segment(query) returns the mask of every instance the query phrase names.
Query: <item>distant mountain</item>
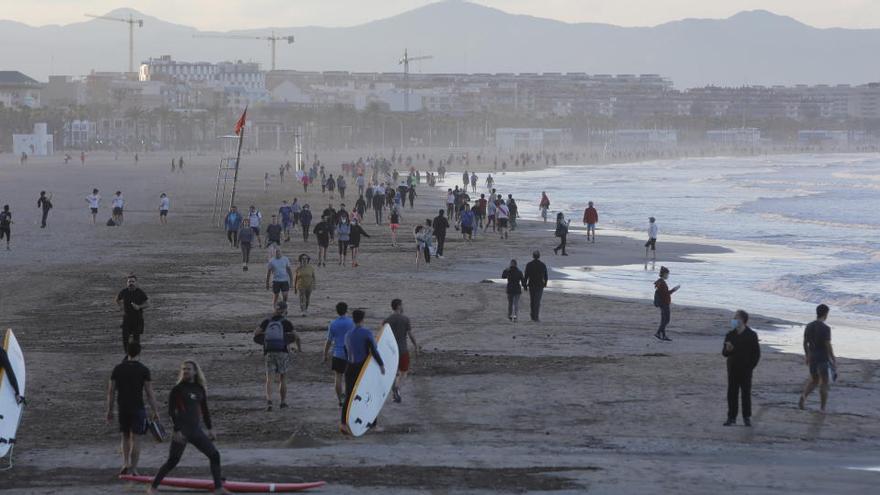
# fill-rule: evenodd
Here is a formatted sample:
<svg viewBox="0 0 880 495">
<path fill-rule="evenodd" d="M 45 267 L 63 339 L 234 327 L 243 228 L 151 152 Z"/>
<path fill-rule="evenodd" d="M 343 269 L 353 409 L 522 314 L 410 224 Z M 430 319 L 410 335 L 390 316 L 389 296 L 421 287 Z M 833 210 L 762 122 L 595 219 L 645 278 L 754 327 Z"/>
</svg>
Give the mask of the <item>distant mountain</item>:
<svg viewBox="0 0 880 495">
<path fill-rule="evenodd" d="M 397 62 L 406 47 L 411 55 L 430 54 L 435 59 L 413 64 L 413 72 L 582 72 L 594 74 L 657 73 L 672 78 L 678 88 L 712 85 L 743 85 L 867 83 L 880 80 L 880 67 L 868 55 L 880 52 L 880 29 L 820 29 L 765 11 L 742 12 L 724 20 L 688 19 L 650 27 L 628 28 L 596 23 L 569 23 L 523 15 L 517 15 L 459 0 L 446 0 L 384 19 L 352 27 L 275 27 L 278 35 L 296 35 L 295 45 L 278 44 L 278 69 L 400 72 Z M 12 21 L 0 21 L 0 70 L 17 70 L 43 81 L 50 74 L 80 75 L 92 71 L 125 71 L 128 61 L 127 24 L 86 18 L 82 22 L 61 26 L 32 27 Z M 176 59 L 192 61 L 251 60 L 269 67 L 269 44 L 265 41 L 192 38 L 201 31 L 191 27 L 166 22 L 128 9 L 117 9 L 106 15 L 124 17 L 130 13 L 145 20 L 144 28 L 135 28 L 136 61 L 169 53 Z M 264 36 L 273 31 L 269 28 L 230 32 L 226 34 Z"/>
</svg>

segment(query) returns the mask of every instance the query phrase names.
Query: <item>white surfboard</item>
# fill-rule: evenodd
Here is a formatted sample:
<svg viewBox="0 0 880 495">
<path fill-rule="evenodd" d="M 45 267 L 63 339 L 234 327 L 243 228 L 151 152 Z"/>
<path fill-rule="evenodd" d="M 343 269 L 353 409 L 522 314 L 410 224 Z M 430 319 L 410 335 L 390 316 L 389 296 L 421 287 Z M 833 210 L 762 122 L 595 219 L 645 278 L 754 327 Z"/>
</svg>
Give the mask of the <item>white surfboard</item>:
<svg viewBox="0 0 880 495">
<path fill-rule="evenodd" d="M 399 360 L 399 351 L 391 326 L 387 324 L 376 334 L 377 349 L 380 356 L 383 361 L 386 373 L 382 375 L 379 366 L 373 358 L 369 356 L 357 379 L 352 393 L 348 400 L 346 422 L 352 434 L 357 437 L 362 436 L 372 425 L 378 416 L 393 386 L 397 371 Z"/>
<path fill-rule="evenodd" d="M 10 440 L 14 441 L 24 406 L 16 402 L 14 390 L 5 371 L 0 367 L 0 458 L 7 456 L 14 445 Z M 1 343 L 3 348 L 7 352 L 10 363 L 17 379 L 21 395 L 25 397 L 25 385 L 26 381 L 24 357 L 21 349 L 11 329 L 7 329 Z"/>
</svg>

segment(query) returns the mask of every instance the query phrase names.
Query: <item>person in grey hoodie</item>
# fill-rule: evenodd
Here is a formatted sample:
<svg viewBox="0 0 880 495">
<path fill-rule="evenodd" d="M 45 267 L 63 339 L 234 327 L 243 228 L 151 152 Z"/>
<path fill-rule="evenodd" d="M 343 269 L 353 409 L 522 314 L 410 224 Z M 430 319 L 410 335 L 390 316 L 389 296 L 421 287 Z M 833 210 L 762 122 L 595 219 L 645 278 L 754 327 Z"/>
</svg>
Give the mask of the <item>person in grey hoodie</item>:
<svg viewBox="0 0 880 495">
<path fill-rule="evenodd" d="M 345 266 L 346 262 L 350 240 L 351 230 L 351 225 L 349 222 L 348 215 L 342 216 L 337 226 L 337 237 L 339 249 L 339 266 Z"/>
</svg>

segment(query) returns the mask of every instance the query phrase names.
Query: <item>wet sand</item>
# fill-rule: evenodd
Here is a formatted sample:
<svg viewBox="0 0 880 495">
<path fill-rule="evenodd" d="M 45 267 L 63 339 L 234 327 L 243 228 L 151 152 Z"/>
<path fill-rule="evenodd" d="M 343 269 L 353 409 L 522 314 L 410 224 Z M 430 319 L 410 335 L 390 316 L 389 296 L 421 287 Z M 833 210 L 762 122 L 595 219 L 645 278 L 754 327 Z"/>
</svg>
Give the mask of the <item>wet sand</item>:
<svg viewBox="0 0 880 495">
<path fill-rule="evenodd" d="M 878 484 L 878 473 L 845 468 L 880 464 L 880 363 L 841 359 L 841 378 L 831 391 L 830 414 L 821 416 L 814 396 L 808 412 L 797 411 L 796 398 L 806 373 L 801 357 L 765 350 L 754 379 L 754 428 L 724 428 L 726 380 L 721 344 L 729 312 L 674 306 L 670 344 L 651 339 L 660 317 L 649 302 L 564 293 L 551 288 L 545 293 L 541 324 L 507 322 L 504 286 L 484 281 L 498 277 L 510 257 L 525 262 L 537 247 L 550 267 L 564 263 L 551 255 L 556 239 L 544 224 L 523 222 L 506 243 L 487 235 L 465 244 L 451 230 L 445 259 L 415 271 L 411 227 L 444 205 L 443 193 L 423 186 L 414 211 L 404 211 L 403 249 L 391 248 L 388 227 L 373 225 L 368 212 L 359 269 L 329 264 L 320 269 L 310 317 L 290 317 L 303 339 L 303 353 L 295 355 L 287 411 L 263 412 L 263 359 L 250 333 L 270 311 L 271 294 L 264 289 L 263 250 L 254 250 L 250 272 L 241 272 L 239 255 L 209 219 L 216 177 L 216 156 L 186 157 L 185 174 L 170 174 L 170 154 L 147 155 L 135 167 L 130 157 L 93 154 L 84 166 L 34 158 L 22 169 L 6 156 L 0 169 L 0 202 L 14 206 L 13 251 L 0 251 L 0 326 L 16 330 L 28 361 L 28 408 L 18 438 L 15 470 L 0 474 L 0 489 L 12 493 L 135 493 L 144 488 L 115 481 L 120 462 L 116 429 L 104 422 L 104 398 L 110 371 L 121 358 L 120 315 L 112 301 L 129 271 L 136 272 L 153 305 L 147 312 L 142 361 L 151 368 L 156 391 L 163 404 L 182 358 L 195 357 L 206 370 L 211 409 L 227 479 L 278 481 L 327 480 L 323 493 L 829 493 L 871 493 Z M 387 404 L 381 419 L 386 431 L 348 440 L 337 433 L 338 414 L 330 370 L 320 362 L 325 329 L 337 300 L 366 308 L 373 327 L 387 314 L 393 297 L 402 298 L 424 352 L 413 358 L 413 373 L 403 389 L 403 404 Z M 283 198 L 303 197 L 301 187 L 275 181 L 264 195 L 263 172 L 276 173 L 281 157 L 258 155 L 245 158 L 238 205 L 260 205 L 267 220 Z M 644 259 L 643 243 L 622 237 L 601 237 L 596 245 L 586 246 L 575 235 L 563 266 L 634 263 Z M 128 200 L 124 227 L 89 226 L 85 194 L 98 186 L 106 202 L 98 220 L 107 221 L 111 193 L 120 188 Z M 190 448 L 174 476 L 208 478 L 207 461 Z M 166 457 L 167 447 L 144 440 L 141 474 L 153 474 Z M 49 229 L 39 230 L 36 197 L 42 188 L 55 194 Z M 719 248 L 687 244 L 667 244 L 658 262 Z M 167 191 L 173 204 L 167 227 L 158 225 L 158 193 Z M 316 245 L 295 236 L 286 254 L 316 253 Z M 330 201 L 317 188 L 306 197 L 316 214 Z M 769 331 L 771 318 L 754 317 L 758 333 Z M 528 320 L 526 297 L 520 319 Z"/>
</svg>

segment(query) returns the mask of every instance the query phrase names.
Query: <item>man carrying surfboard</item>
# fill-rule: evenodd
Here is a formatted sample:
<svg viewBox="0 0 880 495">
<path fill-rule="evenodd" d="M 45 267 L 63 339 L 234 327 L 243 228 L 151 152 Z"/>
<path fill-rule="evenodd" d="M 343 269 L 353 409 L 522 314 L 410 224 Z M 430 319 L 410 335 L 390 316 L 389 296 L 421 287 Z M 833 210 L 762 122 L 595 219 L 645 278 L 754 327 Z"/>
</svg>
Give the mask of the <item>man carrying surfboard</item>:
<svg viewBox="0 0 880 495">
<path fill-rule="evenodd" d="M 137 470 L 140 452 L 140 437 L 147 432 L 147 419 L 143 397 L 145 391 L 152 413 L 152 421 L 158 421 L 158 408 L 152 386 L 150 370 L 138 360 L 141 349 L 140 343 L 132 342 L 128 347 L 126 359 L 113 369 L 108 387 L 107 398 L 107 422 L 111 424 L 113 417 L 114 395 L 118 406 L 118 419 L 121 436 L 121 448 L 123 456 L 123 466 L 119 474 L 139 475 Z"/>
<path fill-rule="evenodd" d="M 398 346 L 400 359 L 399 357 L 397 375 L 392 390 L 393 402 L 398 403 L 402 402 L 400 391 L 400 387 L 409 370 L 410 364 L 410 356 L 408 351 L 407 338 L 412 341 L 414 353 L 418 354 L 418 345 L 412 333 L 412 329 L 410 319 L 403 314 L 403 304 L 401 299 L 393 299 L 391 302 L 392 314 L 387 317 L 383 322 L 383 326 L 387 323 L 391 328 Z"/>
<path fill-rule="evenodd" d="M 345 347 L 347 359 L 347 365 L 345 373 L 345 380 L 346 388 L 345 397 L 350 398 L 358 378 L 369 356 L 372 356 L 380 367 L 381 375 L 385 374 L 384 362 L 378 352 L 375 339 L 371 330 L 363 326 L 366 311 L 358 309 L 353 311 L 352 316 L 355 328 L 348 333 L 345 338 Z M 341 413 L 340 431 L 345 434 L 352 434 L 346 422 L 349 400 L 345 400 Z"/>
</svg>

